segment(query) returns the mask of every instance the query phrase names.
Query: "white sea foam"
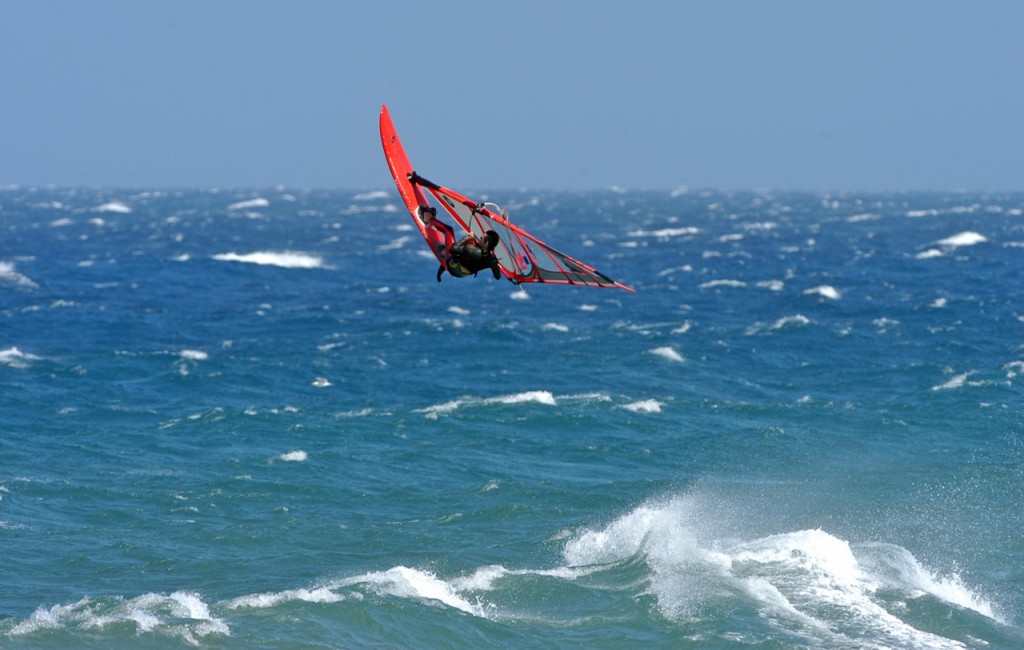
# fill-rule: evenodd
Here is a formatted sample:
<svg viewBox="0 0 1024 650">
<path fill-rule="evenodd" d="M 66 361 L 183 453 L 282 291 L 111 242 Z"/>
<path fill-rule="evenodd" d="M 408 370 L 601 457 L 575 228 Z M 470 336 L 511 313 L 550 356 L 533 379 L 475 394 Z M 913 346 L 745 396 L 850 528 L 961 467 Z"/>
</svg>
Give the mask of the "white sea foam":
<svg viewBox="0 0 1024 650">
<path fill-rule="evenodd" d="M 768 280 L 766 281 L 759 281 L 756 285 L 757 287 L 767 289 L 771 291 L 778 292 L 783 290 L 785 286 L 784 282 L 780 280 Z"/>
<path fill-rule="evenodd" d="M 322 586 L 305 589 L 296 589 L 279 592 L 271 592 L 247 595 L 235 598 L 222 603 L 224 607 L 231 609 L 242 609 L 246 608 L 261 609 L 273 607 L 283 603 L 295 601 L 314 603 L 332 603 L 344 600 L 345 596 L 337 593 L 327 586 Z"/>
<path fill-rule="evenodd" d="M 175 592 L 169 595 L 149 593 L 130 599 L 118 597 L 108 598 L 85 598 L 69 605 L 56 605 L 48 608 L 40 607 L 28 619 L 17 624 L 10 632 L 10 636 L 24 636 L 43 630 L 75 629 L 80 630 L 101 629 L 110 625 L 135 624 L 139 634 L 154 633 L 179 637 L 190 645 L 197 646 L 201 644 L 201 640 L 212 635 L 230 636 L 230 628 L 226 622 L 212 614 L 209 607 L 198 594 L 187 592 Z"/>
<path fill-rule="evenodd" d="M 388 240 L 386 244 L 383 244 L 377 247 L 377 250 L 381 252 L 386 252 L 396 250 L 401 250 L 411 242 L 413 241 L 412 236 L 403 236 L 405 235 Z"/>
<path fill-rule="evenodd" d="M 278 456 L 278 460 L 286 462 L 304 462 L 308 460 L 308 453 L 302 450 L 293 450 Z"/>
<path fill-rule="evenodd" d="M 723 287 L 736 288 L 743 288 L 747 286 L 747 283 L 742 281 L 731 279 L 720 279 L 706 282 L 699 285 L 699 288 L 704 289 Z"/>
<path fill-rule="evenodd" d="M 385 200 L 391 196 L 387 191 L 380 190 L 358 193 L 353 198 L 354 201 L 366 201 Z"/>
<path fill-rule="evenodd" d="M 663 403 L 653 399 L 647 399 L 623 405 L 623 408 L 627 410 L 639 413 L 660 413 Z"/>
<path fill-rule="evenodd" d="M 1019 377 L 1024 376 L 1024 361 L 1013 361 L 1003 366 L 1003 369 L 1006 373 L 1007 379 L 1013 379 Z"/>
<path fill-rule="evenodd" d="M 861 222 L 877 220 L 881 218 L 880 215 L 869 213 L 864 213 L 860 214 L 854 215 L 847 217 L 846 221 L 850 223 L 859 223 Z"/>
<path fill-rule="evenodd" d="M 16 271 L 16 265 L 12 262 L 0 261 L 0 281 L 5 282 L 24 287 L 31 288 L 35 288 L 39 286 L 28 277 Z"/>
<path fill-rule="evenodd" d="M 464 397 L 440 404 L 415 411 L 423 414 L 430 419 L 436 419 L 440 416 L 449 414 L 459 409 L 469 407 L 479 407 L 495 405 L 514 405 L 528 403 L 534 403 L 552 406 L 556 405 L 557 401 L 554 395 L 548 391 L 537 390 L 498 396 L 488 398 Z"/>
<path fill-rule="evenodd" d="M 269 200 L 262 198 L 255 198 L 253 199 L 240 201 L 230 204 L 227 209 L 232 211 L 239 210 L 261 208 L 268 207 L 270 204 Z"/>
<path fill-rule="evenodd" d="M 838 300 L 841 298 L 841 294 L 833 287 L 829 285 L 822 285 L 816 287 L 810 288 L 804 291 L 804 295 L 816 295 L 833 300 Z"/>
<path fill-rule="evenodd" d="M 952 377 L 947 381 L 939 385 L 934 386 L 930 389 L 933 391 L 954 390 L 962 387 L 968 384 L 968 380 L 974 373 L 973 371 L 956 375 Z"/>
<path fill-rule="evenodd" d="M 93 211 L 98 212 L 105 212 L 127 214 L 132 212 L 132 209 L 127 205 L 119 201 L 112 201 L 93 208 Z"/>
<path fill-rule="evenodd" d="M 848 639 L 843 631 L 855 627 L 865 647 L 894 647 L 963 648 L 959 642 L 917 628 L 890 612 L 884 601 L 876 596 L 879 587 L 905 593 L 907 598 L 926 594 L 999 621 L 992 605 L 955 578 L 940 578 L 919 563 L 909 552 L 897 546 L 876 544 L 854 545 L 823 530 L 801 530 L 745 540 L 723 526 L 721 512 L 731 506 L 707 495 L 693 494 L 645 504 L 605 525 L 576 532 L 564 545 L 563 556 L 569 568 L 603 566 L 609 568 L 641 559 L 649 568 L 648 589 L 666 618 L 689 620 L 697 612 L 729 606 L 720 601 L 734 597 L 755 602 L 763 618 L 810 637 L 812 645 L 830 646 Z"/>
<path fill-rule="evenodd" d="M 293 269 L 315 269 L 324 268 L 324 263 L 322 257 L 300 252 L 276 252 L 262 251 L 244 254 L 232 252 L 213 255 L 213 259 L 219 261 L 247 263 Z"/>
<path fill-rule="evenodd" d="M 984 235 L 973 231 L 967 231 L 945 238 L 934 243 L 938 248 L 932 247 L 918 253 L 915 257 L 918 259 L 931 259 L 944 256 L 949 252 L 962 247 L 974 246 L 989 241 Z"/>
<path fill-rule="evenodd" d="M 770 324 L 761 323 L 757 323 L 747 329 L 747 335 L 755 335 L 770 332 L 798 328 L 808 325 L 813 321 L 801 314 L 783 317 Z"/>
<path fill-rule="evenodd" d="M 666 228 L 655 230 L 634 230 L 627 233 L 628 237 L 652 237 L 660 239 L 664 239 L 682 236 L 695 235 L 701 231 L 695 227 L 679 227 L 677 228 Z"/>
<path fill-rule="evenodd" d="M 685 359 L 676 349 L 670 346 L 664 346 L 655 348 L 649 351 L 649 353 L 669 361 L 676 362 L 683 362 Z"/>
<path fill-rule="evenodd" d="M 472 603 L 463 596 L 450 584 L 428 571 L 402 566 L 398 566 L 386 571 L 372 573 L 354 578 L 345 582 L 365 584 L 379 593 L 402 598 L 411 598 L 437 601 L 448 606 L 479 617 L 486 617 L 487 613 L 484 607 L 478 603 Z"/>
<path fill-rule="evenodd" d="M 937 242 L 938 245 L 950 247 L 954 248 L 958 247 L 973 246 L 978 244 L 988 242 L 987 238 L 979 233 L 971 231 L 966 231 L 941 240 Z"/>
<path fill-rule="evenodd" d="M 208 353 L 198 350 L 185 349 L 180 352 L 180 355 L 182 359 L 194 361 L 203 361 L 208 359 Z"/>
<path fill-rule="evenodd" d="M 551 322 L 543 325 L 541 328 L 544 331 L 569 332 L 569 327 L 565 325 L 558 323 Z"/>
<path fill-rule="evenodd" d="M 496 404 L 504 404 L 508 405 L 526 403 L 536 403 L 553 406 L 556 405 L 556 400 L 552 393 L 545 391 L 528 391 L 524 392 L 490 398 L 483 400 L 483 405 Z"/>
<path fill-rule="evenodd" d="M 689 321 L 685 321 L 685 322 L 671 330 L 671 334 L 685 334 L 689 332 L 692 328 L 693 324 Z"/>
<path fill-rule="evenodd" d="M 13 347 L 4 350 L 0 350 L 0 365 L 6 365 L 13 368 L 22 369 L 29 367 L 31 362 L 40 360 L 40 357 L 32 354 L 23 352 L 18 347 Z"/>
</svg>

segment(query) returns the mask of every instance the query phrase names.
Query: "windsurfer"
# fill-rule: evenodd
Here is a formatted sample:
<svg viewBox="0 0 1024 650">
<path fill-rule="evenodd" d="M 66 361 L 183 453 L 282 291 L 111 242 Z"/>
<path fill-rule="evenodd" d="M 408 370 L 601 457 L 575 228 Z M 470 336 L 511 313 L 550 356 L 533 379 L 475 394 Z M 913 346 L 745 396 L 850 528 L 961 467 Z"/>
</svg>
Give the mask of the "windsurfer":
<svg viewBox="0 0 1024 650">
<path fill-rule="evenodd" d="M 443 233 L 445 240 L 446 260 L 437 271 L 437 281 L 441 283 L 442 275 L 446 271 L 454 277 L 465 277 L 489 268 L 496 280 L 501 278 L 498 261 L 493 251 L 501 239 L 494 230 L 488 230 L 482 239 L 471 233 L 455 244 L 455 231 L 447 224 L 436 219 L 436 208 L 421 205 L 417 210 L 417 215 L 425 227 L 436 229 Z"/>
</svg>

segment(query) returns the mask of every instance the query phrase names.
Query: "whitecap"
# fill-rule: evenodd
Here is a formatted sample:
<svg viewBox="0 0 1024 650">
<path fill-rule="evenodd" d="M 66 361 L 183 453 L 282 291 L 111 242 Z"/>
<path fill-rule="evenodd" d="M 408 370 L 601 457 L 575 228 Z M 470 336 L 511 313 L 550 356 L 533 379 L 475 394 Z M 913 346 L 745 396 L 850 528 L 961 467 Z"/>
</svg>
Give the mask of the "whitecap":
<svg viewBox="0 0 1024 650">
<path fill-rule="evenodd" d="M 358 193 L 353 198 L 354 201 L 371 201 L 388 199 L 390 196 L 388 192 L 381 190 Z"/>
<path fill-rule="evenodd" d="M 440 404 L 427 407 L 416 411 L 422 413 L 429 419 L 436 419 L 440 416 L 449 414 L 461 408 L 472 406 L 512 405 L 531 403 L 553 406 L 557 404 L 555 396 L 548 391 L 534 390 L 486 398 L 463 397 Z"/>
<path fill-rule="evenodd" d="M 966 231 L 944 239 L 937 242 L 938 245 L 954 248 L 960 247 L 971 246 L 987 242 L 987 238 L 979 233 L 971 231 Z"/>
<path fill-rule="evenodd" d="M 934 386 L 930 389 L 933 391 L 954 390 L 962 387 L 967 384 L 967 380 L 974 374 L 972 371 L 952 376 L 949 380 L 942 384 Z"/>
<path fill-rule="evenodd" d="M 471 603 L 451 585 L 430 572 L 403 566 L 398 566 L 386 571 L 371 573 L 348 580 L 348 584 L 365 584 L 379 593 L 402 598 L 411 598 L 436 601 L 448 606 L 479 617 L 486 617 L 486 610 L 478 603 Z"/>
<path fill-rule="evenodd" d="M 747 286 L 747 283 L 742 281 L 730 279 L 722 279 L 718 280 L 714 280 L 703 283 L 698 287 L 703 289 L 723 287 L 738 288 L 743 288 Z"/>
<path fill-rule="evenodd" d="M 821 286 L 810 288 L 804 291 L 804 295 L 817 295 L 832 300 L 836 300 L 840 299 L 841 295 L 835 288 L 829 285 L 821 285 Z"/>
<path fill-rule="evenodd" d="M 660 413 L 663 403 L 653 399 L 647 399 L 623 405 L 622 408 L 633 412 L 642 413 Z"/>
<path fill-rule="evenodd" d="M 919 629 L 892 613 L 876 595 L 880 586 L 904 592 L 909 598 L 925 594 L 999 620 L 990 604 L 957 579 L 939 579 L 922 565 L 906 550 L 894 545 L 856 545 L 821 529 L 808 529 L 747 539 L 737 538 L 734 531 L 722 527 L 723 512 L 730 508 L 722 499 L 690 494 L 641 505 L 603 526 L 585 529 L 571 535 L 563 546 L 563 557 L 569 568 L 611 568 L 641 560 L 648 568 L 647 589 L 666 618 L 692 620 L 694 609 L 705 610 L 711 604 L 729 607 L 722 599 L 752 602 L 760 615 L 782 626 L 810 634 L 822 646 L 844 645 L 850 640 L 842 630 L 856 628 L 859 645 L 883 647 L 963 648 L 959 642 Z"/>
<path fill-rule="evenodd" d="M 17 285 L 30 288 L 35 288 L 39 286 L 28 277 L 16 271 L 16 266 L 13 262 L 0 261 L 0 281 L 8 282 Z"/>
<path fill-rule="evenodd" d="M 232 211 L 236 210 L 260 208 L 268 207 L 270 203 L 266 198 L 255 198 L 253 199 L 240 201 L 230 204 L 227 209 Z"/>
<path fill-rule="evenodd" d="M 701 231 L 695 227 L 680 227 L 678 228 L 666 228 L 655 230 L 634 230 L 627 233 L 628 237 L 651 237 L 661 239 L 683 236 L 694 235 Z"/>
<path fill-rule="evenodd" d="M 972 610 L 999 622 L 1004 622 L 992 605 L 966 586 L 959 576 L 953 575 L 942 577 L 930 571 L 906 549 L 894 544 L 876 543 L 864 543 L 854 547 L 860 567 L 866 578 L 882 586 L 930 594 L 946 602 L 957 605 L 962 608 Z"/>
<path fill-rule="evenodd" d="M 302 450 L 293 450 L 278 456 L 278 460 L 286 462 L 304 462 L 308 460 L 308 453 Z"/>
<path fill-rule="evenodd" d="M 769 280 L 765 281 L 761 281 L 757 282 L 756 287 L 763 288 L 774 292 L 778 292 L 783 290 L 785 286 L 784 282 L 780 280 Z"/>
<path fill-rule="evenodd" d="M 187 350 L 181 350 L 180 355 L 182 359 L 196 361 L 203 361 L 208 359 L 208 353 L 198 350 L 185 349 Z"/>
<path fill-rule="evenodd" d="M 648 351 L 649 353 L 672 362 L 683 362 L 685 359 L 676 349 L 670 346 L 663 346 Z"/>
<path fill-rule="evenodd" d="M 671 330 L 671 334 L 685 334 L 689 332 L 692 328 L 692 323 L 689 321 L 685 321 L 685 322 Z"/>
<path fill-rule="evenodd" d="M 132 209 L 121 201 L 112 201 L 93 208 L 93 212 L 107 212 L 125 214 L 131 213 Z"/>
<path fill-rule="evenodd" d="M 84 598 L 69 605 L 56 605 L 48 608 L 40 607 L 25 621 L 20 622 L 8 633 L 12 636 L 29 635 L 41 630 L 56 629 L 94 630 L 113 625 L 128 623 L 135 625 L 139 633 L 155 632 L 179 637 L 189 644 L 196 646 L 200 645 L 200 639 L 212 635 L 230 636 L 230 629 L 226 622 L 212 615 L 209 607 L 198 594 L 180 591 L 169 595 L 149 593 L 130 599 L 120 597 L 106 598 Z"/>
<path fill-rule="evenodd" d="M 569 327 L 565 325 L 557 323 L 551 322 L 543 325 L 541 328 L 544 331 L 569 332 Z"/>
<path fill-rule="evenodd" d="M 262 609 L 273 607 L 280 604 L 295 601 L 319 604 L 340 602 L 346 598 L 334 591 L 329 587 L 323 586 L 306 589 L 296 589 L 277 592 L 270 592 L 247 595 L 232 599 L 223 603 L 224 607 L 231 609 L 241 609 L 245 608 Z"/>
<path fill-rule="evenodd" d="M 273 266 L 292 269 L 313 269 L 324 268 L 324 263 L 322 257 L 300 252 L 276 252 L 263 251 L 244 254 L 231 252 L 213 255 L 213 259 L 219 261 L 237 262 Z"/>
<path fill-rule="evenodd" d="M 759 322 L 747 329 L 747 335 L 754 335 L 763 333 L 767 331 L 771 332 L 802 327 L 810 324 L 812 321 L 801 314 L 783 317 L 768 325 Z"/>
<path fill-rule="evenodd" d="M 22 369 L 29 367 L 30 362 L 39 360 L 41 358 L 32 354 L 23 352 L 18 347 L 13 347 L 5 350 L 0 350 L 0 365 L 6 365 L 13 368 Z"/>
<path fill-rule="evenodd" d="M 867 221 L 871 221 L 880 219 L 880 215 L 869 213 L 863 213 L 861 214 L 853 215 L 846 218 L 846 221 L 850 223 L 858 223 Z"/>
<path fill-rule="evenodd" d="M 377 251 L 385 252 L 404 249 L 403 248 L 408 244 L 413 241 L 412 237 L 403 235 L 390 240 L 386 243 L 378 246 Z"/>
<path fill-rule="evenodd" d="M 1003 370 L 1006 371 L 1006 375 L 1008 379 L 1013 379 L 1017 377 L 1024 376 L 1024 361 L 1013 361 L 1003 366 Z"/>
<path fill-rule="evenodd" d="M 468 399 L 455 399 L 441 404 L 430 406 L 416 411 L 423 413 L 429 419 L 436 419 L 440 416 L 449 414 L 462 407 L 468 403 Z"/>
<path fill-rule="evenodd" d="M 548 391 L 536 390 L 489 398 L 483 401 L 484 404 L 498 404 L 509 405 L 527 403 L 536 403 L 553 406 L 556 405 L 556 400 L 553 394 Z"/>
</svg>

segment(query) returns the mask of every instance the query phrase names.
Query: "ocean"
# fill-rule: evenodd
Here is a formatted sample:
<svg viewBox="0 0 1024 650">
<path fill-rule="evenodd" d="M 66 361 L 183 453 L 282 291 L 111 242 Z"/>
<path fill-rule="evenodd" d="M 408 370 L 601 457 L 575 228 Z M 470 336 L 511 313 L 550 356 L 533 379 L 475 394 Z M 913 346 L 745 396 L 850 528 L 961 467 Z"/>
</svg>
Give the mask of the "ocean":
<svg viewBox="0 0 1024 650">
<path fill-rule="evenodd" d="M 292 189 L 155 191 L 8 187 L 0 191 L 0 646 L 12 648 L 1008 648 L 1024 648 L 1024 194 L 647 191 L 468 191 L 509 208 L 514 222 L 637 291 L 541 285 L 520 287 L 488 277 L 434 280 L 436 265 L 388 181 L 380 189 L 337 191 Z"/>
</svg>

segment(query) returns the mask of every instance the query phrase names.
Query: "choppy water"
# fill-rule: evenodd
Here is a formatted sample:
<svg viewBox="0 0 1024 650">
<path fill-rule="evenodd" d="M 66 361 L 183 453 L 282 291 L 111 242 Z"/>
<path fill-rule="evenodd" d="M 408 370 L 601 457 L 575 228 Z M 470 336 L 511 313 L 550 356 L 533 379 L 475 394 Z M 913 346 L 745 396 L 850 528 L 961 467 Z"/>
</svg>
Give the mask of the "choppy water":
<svg viewBox="0 0 1024 650">
<path fill-rule="evenodd" d="M 1024 195 L 494 192 L 521 226 L 639 292 L 514 285 L 483 278 L 434 282 L 435 264 L 392 191 L 133 192 L 9 188 L 0 192 L 0 643 L 7 647 L 409 647 L 1024 648 L 1024 301 Z"/>
</svg>

